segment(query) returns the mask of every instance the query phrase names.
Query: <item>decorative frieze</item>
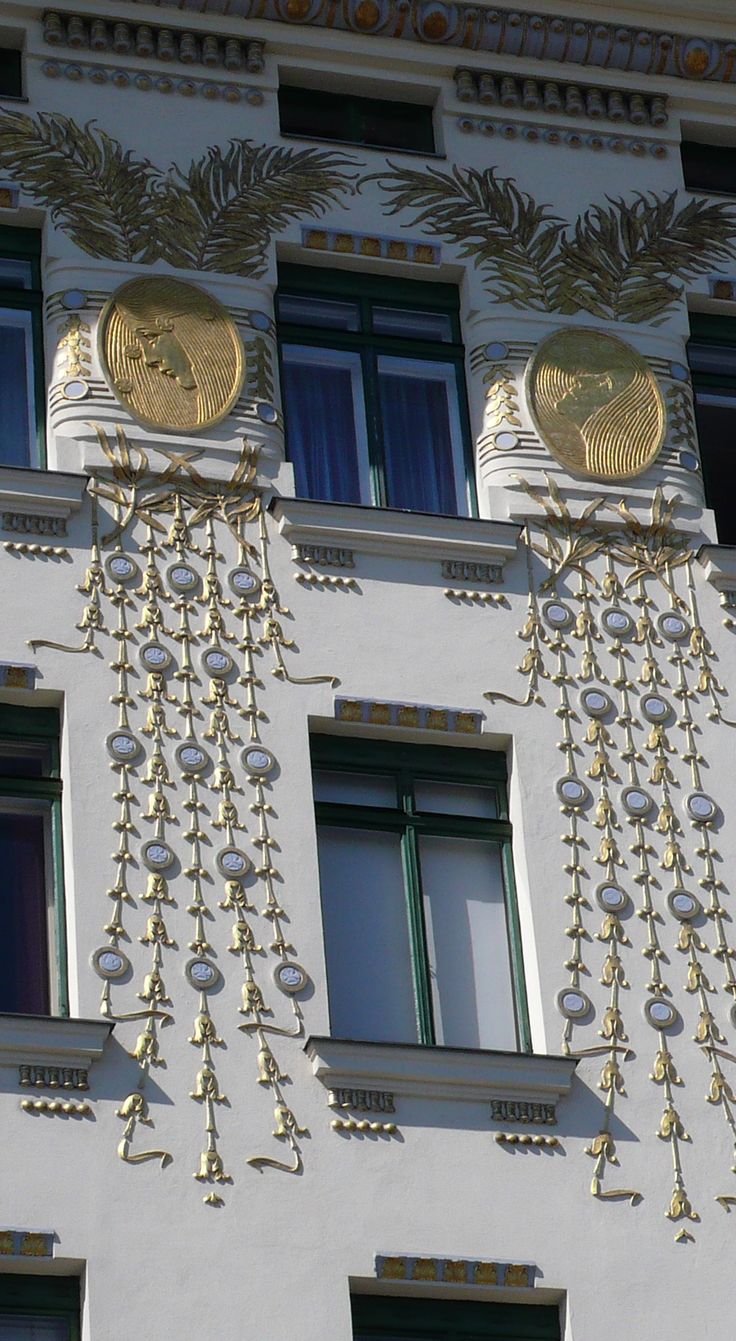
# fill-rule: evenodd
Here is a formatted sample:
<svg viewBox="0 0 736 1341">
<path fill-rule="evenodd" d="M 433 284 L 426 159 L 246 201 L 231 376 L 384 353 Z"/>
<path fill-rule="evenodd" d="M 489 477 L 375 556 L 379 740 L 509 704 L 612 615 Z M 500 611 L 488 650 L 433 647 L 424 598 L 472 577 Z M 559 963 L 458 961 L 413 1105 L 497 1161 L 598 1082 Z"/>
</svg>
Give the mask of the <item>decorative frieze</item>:
<svg viewBox="0 0 736 1341">
<path fill-rule="evenodd" d="M 441 567 L 442 578 L 450 580 L 478 583 L 498 584 L 503 582 L 503 564 L 471 562 L 458 559 L 442 560 Z"/>
<path fill-rule="evenodd" d="M 300 543 L 294 545 L 292 551 L 292 557 L 296 561 L 315 566 L 326 567 L 344 567 L 351 568 L 355 567 L 353 550 L 337 546 Z"/>
<path fill-rule="evenodd" d="M 534 1102 L 523 1100 L 512 1100 L 492 1099 L 491 1104 L 491 1120 L 512 1123 L 554 1125 L 557 1120 L 555 1103 Z"/>
<path fill-rule="evenodd" d="M 43 17 L 43 37 L 48 44 L 77 50 L 153 59 L 164 63 L 177 62 L 187 65 L 199 65 L 212 69 L 223 69 L 232 73 L 244 71 L 250 74 L 260 74 L 264 67 L 264 42 L 257 40 L 247 40 L 210 34 L 196 34 L 186 30 L 60 13 L 48 10 Z"/>
<path fill-rule="evenodd" d="M 432 1257 L 376 1255 L 374 1269 L 379 1280 L 432 1282 L 476 1286 L 498 1286 L 510 1288 L 527 1288 L 535 1285 L 536 1267 L 532 1264 L 516 1264 L 468 1259 L 447 1259 Z"/>
<path fill-rule="evenodd" d="M 79 1116 L 84 1117 L 91 1115 L 91 1105 L 85 1101 L 75 1102 L 70 1100 L 44 1099 L 37 1099 L 33 1100 L 26 1098 L 20 1101 L 20 1109 L 27 1113 L 47 1114 L 53 1116 L 75 1117 Z"/>
<path fill-rule="evenodd" d="M 458 100 L 505 108 L 607 120 L 639 126 L 663 127 L 668 121 L 667 100 L 664 96 L 566 83 L 460 68 L 455 71 L 455 87 Z"/>
<path fill-rule="evenodd" d="M 384 1091 L 347 1088 L 338 1088 L 331 1091 L 328 1100 L 328 1106 L 352 1110 L 363 1112 L 395 1113 L 394 1093 Z"/>
<path fill-rule="evenodd" d="M 462 133 L 479 133 L 511 140 L 519 138 L 531 143 L 542 143 L 576 149 L 585 148 L 596 152 L 607 151 L 619 154 L 628 153 L 640 158 L 649 155 L 660 160 L 668 156 L 668 146 L 660 141 L 647 140 L 578 129 L 565 130 L 540 124 L 506 122 L 482 117 L 461 116 L 457 120 L 457 125 Z"/>
<path fill-rule="evenodd" d="M 441 247 L 422 240 L 402 239 L 376 235 L 367 235 L 345 231 L 302 227 L 302 245 L 308 249 L 350 255 L 436 266 L 441 263 Z"/>
<path fill-rule="evenodd" d="M 22 512 L 4 511 L 2 515 L 2 526 L 5 530 L 19 533 L 48 536 L 65 536 L 67 532 L 67 521 L 65 517 L 35 514 Z"/>
<path fill-rule="evenodd" d="M 53 1247 L 55 1236 L 54 1231 L 33 1231 L 12 1229 L 0 1229 L 0 1257 L 51 1258 L 53 1254 Z"/>
<path fill-rule="evenodd" d="M 87 1068 L 69 1067 L 64 1067 L 23 1063 L 19 1065 L 19 1084 L 23 1087 L 29 1087 L 74 1090 L 80 1090 L 85 1091 L 89 1088 Z"/>
<path fill-rule="evenodd" d="M 0 663 L 0 688 L 7 689 L 11 688 L 29 690 L 34 690 L 37 671 L 36 667 L 28 665 L 21 665 L 6 663 Z"/>
<path fill-rule="evenodd" d="M 337 720 L 345 722 L 469 734 L 481 734 L 482 715 L 479 711 L 375 700 L 336 698 L 335 703 L 335 716 Z"/>
<path fill-rule="evenodd" d="M 72 82 L 89 81 L 97 85 L 109 83 L 120 89 L 130 88 L 142 92 L 156 91 L 165 94 L 176 94 L 190 98 L 200 96 L 209 101 L 222 100 L 229 103 L 245 102 L 251 105 L 261 105 L 265 99 L 262 90 L 219 80 L 189 78 L 166 74 L 157 76 L 144 69 L 120 68 L 112 65 L 96 64 L 92 66 L 48 60 L 41 65 L 42 74 L 51 79 L 64 78 Z"/>
</svg>

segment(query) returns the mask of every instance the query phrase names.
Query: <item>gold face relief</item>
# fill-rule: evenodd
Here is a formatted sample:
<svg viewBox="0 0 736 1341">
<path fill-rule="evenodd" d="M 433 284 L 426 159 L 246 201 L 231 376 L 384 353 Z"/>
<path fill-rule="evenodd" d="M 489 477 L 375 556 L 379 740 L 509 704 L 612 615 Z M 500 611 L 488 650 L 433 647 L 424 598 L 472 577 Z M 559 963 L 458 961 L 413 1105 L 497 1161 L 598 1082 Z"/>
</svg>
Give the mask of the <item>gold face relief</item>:
<svg viewBox="0 0 736 1341">
<path fill-rule="evenodd" d="M 234 322 L 219 302 L 197 286 L 167 277 L 140 277 L 127 282 L 114 294 L 101 315 L 99 341 L 101 361 L 110 387 L 131 415 L 150 428 L 169 431 L 204 429 L 218 422 L 230 412 L 240 392 L 244 373 L 243 347 Z"/>
<path fill-rule="evenodd" d="M 530 362 L 527 374 L 527 394 L 532 416 L 542 439 L 559 462 L 573 474 L 596 479 L 629 479 L 645 471 L 657 457 L 665 437 L 666 417 L 663 399 L 649 365 L 637 351 L 616 337 L 590 329 L 572 328 L 555 333 L 541 344 Z"/>
</svg>

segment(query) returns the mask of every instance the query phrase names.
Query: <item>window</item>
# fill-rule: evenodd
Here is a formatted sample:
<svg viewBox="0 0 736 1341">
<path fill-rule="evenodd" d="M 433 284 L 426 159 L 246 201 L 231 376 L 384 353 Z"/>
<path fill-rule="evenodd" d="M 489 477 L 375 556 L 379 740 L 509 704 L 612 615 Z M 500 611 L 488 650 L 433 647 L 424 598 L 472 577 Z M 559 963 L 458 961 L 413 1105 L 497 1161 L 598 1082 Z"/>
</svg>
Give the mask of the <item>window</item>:
<svg viewBox="0 0 736 1341">
<path fill-rule="evenodd" d="M 20 50 L 0 46 L 0 96 L 18 98 L 22 97 L 22 58 Z"/>
<path fill-rule="evenodd" d="M 455 1047 L 511 1050 L 528 1045 L 519 931 L 514 898 L 503 757 L 489 752 L 406 746 L 328 736 L 313 738 L 313 762 L 322 905 L 332 1036 L 375 1042 L 436 1044 Z"/>
<path fill-rule="evenodd" d="M 278 96 L 279 102 L 280 125 L 282 133 L 317 139 L 347 142 L 369 147 L 403 150 L 432 154 L 435 150 L 432 106 L 392 101 L 286 85 L 281 85 Z"/>
<path fill-rule="evenodd" d="M 350 276 L 349 288 L 339 276 L 284 266 L 278 304 L 283 392 L 289 457 L 294 463 L 297 493 L 302 497 L 453 515 L 469 515 L 474 506 L 456 289 L 449 286 L 408 282 L 387 284 L 372 276 Z"/>
<path fill-rule="evenodd" d="M 691 339 L 687 350 L 692 374 L 697 426 L 707 507 L 714 509 L 719 543 L 736 545 L 736 509 L 733 504 L 734 471 L 736 464 L 736 322 L 731 318 L 691 314 Z"/>
<path fill-rule="evenodd" d="M 41 465 L 43 409 L 45 397 L 42 369 L 42 325 L 40 273 L 40 235 L 32 230 L 0 228 L 0 465 L 24 467 Z"/>
<path fill-rule="evenodd" d="M 736 194 L 736 148 L 732 145 L 716 144 L 685 140 L 681 146 L 683 173 L 686 187 L 690 189 L 715 194 Z"/>
<path fill-rule="evenodd" d="M 397 1298 L 365 1295 L 352 1297 L 353 1341 L 560 1341 L 559 1310 L 554 1306 L 530 1306 L 501 1303 L 452 1300 Z"/>
<path fill-rule="evenodd" d="M 49 1277 L 0 1273 L 0 1341 L 79 1341 L 80 1283 L 78 1278 L 64 1277 Z"/>
<path fill-rule="evenodd" d="M 0 945 L 0 1012 L 40 1015 L 67 1012 L 64 973 L 66 959 L 61 881 L 60 795 L 58 756 L 59 719 L 55 708 L 22 709 L 0 704 L 0 866 L 2 870 L 3 936 Z"/>
</svg>

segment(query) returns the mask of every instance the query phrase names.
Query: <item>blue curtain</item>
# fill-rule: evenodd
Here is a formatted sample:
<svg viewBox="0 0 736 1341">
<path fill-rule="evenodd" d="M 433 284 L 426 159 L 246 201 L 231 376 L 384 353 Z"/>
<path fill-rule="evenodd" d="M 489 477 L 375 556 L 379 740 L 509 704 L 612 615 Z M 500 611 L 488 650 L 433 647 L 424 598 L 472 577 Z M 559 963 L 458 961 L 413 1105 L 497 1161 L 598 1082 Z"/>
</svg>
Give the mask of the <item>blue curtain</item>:
<svg viewBox="0 0 736 1341">
<path fill-rule="evenodd" d="M 352 503 L 367 501 L 361 499 L 351 373 L 347 367 L 295 363 L 290 360 L 284 362 L 284 396 L 290 460 L 294 463 L 297 493 L 302 497 Z"/>
<path fill-rule="evenodd" d="M 385 475 L 388 506 L 435 513 L 457 514 L 459 508 L 453 468 L 453 453 L 447 402 L 448 390 L 444 382 L 434 378 L 404 377 L 399 373 L 378 372 L 385 460 Z"/>
<path fill-rule="evenodd" d="M 3 324 L 0 313 L 0 463 L 12 466 L 27 466 L 31 464 L 30 423 L 31 419 L 28 401 L 27 334 L 22 328 Z"/>
</svg>

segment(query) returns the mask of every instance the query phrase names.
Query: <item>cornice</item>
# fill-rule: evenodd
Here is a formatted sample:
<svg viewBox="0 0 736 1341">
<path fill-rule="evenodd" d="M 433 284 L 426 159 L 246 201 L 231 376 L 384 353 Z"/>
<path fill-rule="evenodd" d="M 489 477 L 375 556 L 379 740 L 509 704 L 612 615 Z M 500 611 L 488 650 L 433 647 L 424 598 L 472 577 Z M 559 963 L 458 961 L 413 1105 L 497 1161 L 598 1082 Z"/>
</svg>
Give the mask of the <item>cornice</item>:
<svg viewBox="0 0 736 1341">
<path fill-rule="evenodd" d="M 227 19 L 267 20 L 295 27 L 306 26 L 476 52 L 656 77 L 726 84 L 736 84 L 736 41 L 643 27 L 632 23 L 612 23 L 589 18 L 562 17 L 525 11 L 442 0 L 346 0 L 340 7 L 331 0 L 228 0 Z M 222 0 L 188 0 L 187 13 L 212 16 L 222 22 Z M 145 0 L 147 7 L 158 7 L 170 13 L 170 0 Z M 144 0 L 127 0 L 130 5 Z"/>
</svg>

